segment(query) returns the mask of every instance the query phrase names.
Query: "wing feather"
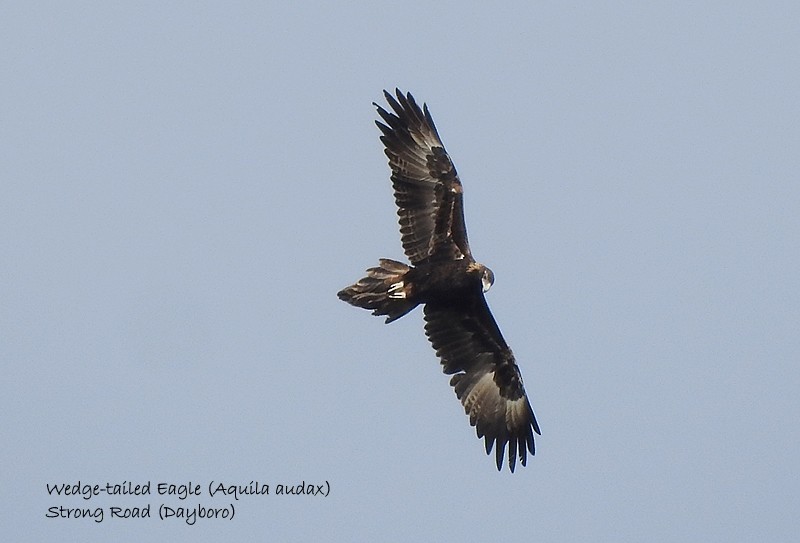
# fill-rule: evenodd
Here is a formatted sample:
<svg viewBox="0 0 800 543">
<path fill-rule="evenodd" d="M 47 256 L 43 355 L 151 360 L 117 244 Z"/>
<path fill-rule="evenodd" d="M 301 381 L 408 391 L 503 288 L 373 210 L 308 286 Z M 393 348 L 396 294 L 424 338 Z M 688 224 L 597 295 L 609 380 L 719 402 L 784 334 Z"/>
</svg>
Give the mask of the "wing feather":
<svg viewBox="0 0 800 543">
<path fill-rule="evenodd" d="M 431 258 L 438 259 L 448 259 L 471 258 L 464 222 L 462 188 L 455 168 L 441 141 L 427 106 L 420 107 L 410 93 L 404 94 L 396 89 L 396 98 L 384 90 L 385 97 L 392 113 L 374 103 L 383 122 L 375 121 L 382 133 L 381 137 L 392 173 L 391 177 L 398 212 L 402 244 L 405 252 L 412 264 L 416 265 Z"/>
<path fill-rule="evenodd" d="M 441 360 L 444 372 L 453 375 L 451 383 L 479 437 L 484 438 L 487 455 L 495 447 L 497 467 L 501 469 L 507 444 L 509 468 L 513 473 L 517 458 L 526 466 L 528 451 L 532 456 L 535 451 L 533 434 L 540 431 L 525 391 L 521 375 L 511 350 L 505 342 L 482 294 L 456 305 L 429 303 L 424 308 L 426 334 Z"/>
</svg>

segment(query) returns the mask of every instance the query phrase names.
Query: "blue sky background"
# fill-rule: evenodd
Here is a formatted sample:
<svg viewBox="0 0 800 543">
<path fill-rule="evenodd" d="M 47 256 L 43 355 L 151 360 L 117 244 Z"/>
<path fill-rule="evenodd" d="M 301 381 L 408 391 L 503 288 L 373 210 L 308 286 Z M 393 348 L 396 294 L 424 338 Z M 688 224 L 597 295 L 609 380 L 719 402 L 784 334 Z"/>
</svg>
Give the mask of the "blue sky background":
<svg viewBox="0 0 800 543">
<path fill-rule="evenodd" d="M 12 2 L 0 7 L 0 253 L 0 331 L 3 489 L 1 518 L 9 541 L 429 540 L 642 541 L 791 541 L 798 531 L 800 242 L 800 3 L 788 2 L 511 2 L 490 7 L 470 3 L 108 2 Z M 463 183 L 472 252 L 497 275 L 488 301 L 520 364 L 543 434 L 527 467 L 499 474 L 471 428 L 422 332 L 419 310 L 391 325 L 338 301 L 334 294 L 382 257 L 402 258 L 388 173 L 370 103 L 397 85 L 428 103 Z M 330 496 L 253 496 L 237 501 L 234 521 L 81 520 L 44 518 L 49 506 L 224 505 L 223 499 L 56 498 L 46 495 L 46 483 L 77 482 L 270 483 L 331 482 Z"/>
</svg>

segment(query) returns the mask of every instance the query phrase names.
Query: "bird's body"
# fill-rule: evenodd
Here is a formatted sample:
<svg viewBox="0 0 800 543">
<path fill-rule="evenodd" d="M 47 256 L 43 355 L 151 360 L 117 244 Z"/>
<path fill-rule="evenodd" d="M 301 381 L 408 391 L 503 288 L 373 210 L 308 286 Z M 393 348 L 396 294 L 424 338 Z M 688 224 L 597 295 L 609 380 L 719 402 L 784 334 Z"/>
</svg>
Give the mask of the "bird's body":
<svg viewBox="0 0 800 543">
<path fill-rule="evenodd" d="M 513 472 L 517 456 L 525 466 L 528 452 L 534 453 L 533 433 L 540 431 L 524 389 L 519 369 L 483 297 L 495 279 L 490 269 L 473 259 L 468 243 L 463 215 L 463 190 L 454 166 L 444 148 L 426 106 L 419 107 L 410 93 L 405 95 L 398 90 L 395 98 L 384 92 L 393 114 L 376 105 L 383 122 L 377 122 L 392 172 L 392 180 L 399 217 L 402 245 L 412 265 L 380 258 L 379 265 L 367 270 L 367 276 L 338 293 L 339 298 L 355 306 L 372 310 L 374 315 L 385 315 L 388 324 L 424 304 L 426 334 L 440 359 L 446 374 L 452 374 L 451 382 L 480 438 L 484 436 L 487 454 L 496 443 L 496 467 L 501 468 L 505 447 L 509 445 L 508 464 Z"/>
</svg>

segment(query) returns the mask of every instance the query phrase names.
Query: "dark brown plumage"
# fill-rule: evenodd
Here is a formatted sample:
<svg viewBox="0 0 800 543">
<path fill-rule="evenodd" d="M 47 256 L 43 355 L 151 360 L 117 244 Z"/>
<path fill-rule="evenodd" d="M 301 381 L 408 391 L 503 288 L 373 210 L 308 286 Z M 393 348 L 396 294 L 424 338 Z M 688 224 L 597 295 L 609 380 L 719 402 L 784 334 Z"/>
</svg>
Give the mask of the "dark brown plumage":
<svg viewBox="0 0 800 543">
<path fill-rule="evenodd" d="M 376 121 L 392 172 L 391 178 L 398 211 L 402 246 L 412 266 L 388 259 L 380 259 L 379 266 L 367 270 L 367 276 L 338 293 L 339 298 L 355 306 L 371 310 L 376 315 L 385 315 L 388 324 L 424 303 L 425 332 L 442 363 L 444 372 L 453 376 L 450 381 L 479 437 L 484 437 L 487 455 L 494 446 L 498 471 L 502 465 L 507 445 L 509 468 L 513 473 L 517 458 L 525 465 L 528 452 L 535 453 L 533 433 L 540 431 L 525 391 L 518 366 L 487 305 L 484 295 L 493 282 L 493 272 L 473 259 L 468 243 L 463 211 L 463 190 L 455 168 L 442 143 L 427 107 L 419 107 L 412 96 L 396 90 L 396 98 L 384 90 L 391 112 L 375 104 L 382 121 Z"/>
</svg>

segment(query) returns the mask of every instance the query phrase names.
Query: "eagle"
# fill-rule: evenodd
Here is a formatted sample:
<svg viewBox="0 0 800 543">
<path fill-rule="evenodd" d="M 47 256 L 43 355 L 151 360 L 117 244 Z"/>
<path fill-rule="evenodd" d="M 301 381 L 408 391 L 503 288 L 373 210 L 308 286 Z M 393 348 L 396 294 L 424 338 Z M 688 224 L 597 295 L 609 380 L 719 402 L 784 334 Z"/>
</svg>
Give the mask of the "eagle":
<svg viewBox="0 0 800 543">
<path fill-rule="evenodd" d="M 463 189 L 453 163 L 445 149 L 426 104 L 421 109 L 412 95 L 396 89 L 395 96 L 383 91 L 392 112 L 373 102 L 381 119 L 376 121 L 388 159 L 399 221 L 402 245 L 411 265 L 385 258 L 379 259 L 379 265 L 367 270 L 367 276 L 337 293 L 340 299 L 354 306 L 370 310 L 375 315 L 386 316 L 386 323 L 393 322 L 420 305 L 424 305 L 425 333 L 440 360 L 445 374 L 452 375 L 450 382 L 479 438 L 484 437 L 486 453 L 490 455 L 494 445 L 497 469 L 501 470 L 507 445 L 509 470 L 513 472 L 518 458 L 525 467 L 528 453 L 535 453 L 533 433 L 541 433 L 524 388 L 521 373 L 510 348 L 504 339 L 484 296 L 494 282 L 493 272 L 473 258 L 468 242 L 463 206 Z"/>
</svg>

